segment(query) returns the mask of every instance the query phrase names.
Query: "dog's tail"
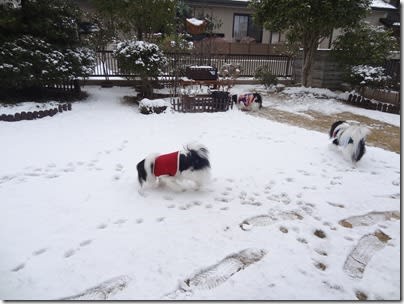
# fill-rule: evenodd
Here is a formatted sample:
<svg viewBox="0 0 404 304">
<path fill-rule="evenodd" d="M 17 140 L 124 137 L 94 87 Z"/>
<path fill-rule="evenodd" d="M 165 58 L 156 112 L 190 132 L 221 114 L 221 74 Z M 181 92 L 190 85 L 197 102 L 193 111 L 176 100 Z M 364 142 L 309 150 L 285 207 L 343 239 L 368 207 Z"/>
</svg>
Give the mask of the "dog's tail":
<svg viewBox="0 0 404 304">
<path fill-rule="evenodd" d="M 356 146 L 352 155 L 352 160 L 356 162 L 360 160 L 365 153 L 366 150 L 365 145 L 365 140 L 363 139 L 362 138 Z"/>
<path fill-rule="evenodd" d="M 358 125 L 359 126 L 352 126 L 346 130 L 345 131 L 343 135 L 344 136 L 349 136 L 348 146 L 352 147 L 351 148 L 350 155 L 351 159 L 353 162 L 357 162 L 362 158 L 366 151 L 365 144 L 366 139 L 370 132 L 370 131 L 371 130 L 366 127 Z"/>
<path fill-rule="evenodd" d="M 199 157 L 203 158 L 208 159 L 209 155 L 209 152 L 207 148 L 202 144 L 194 142 L 190 143 L 188 143 L 184 148 L 185 151 L 191 153 L 191 152 L 196 153 Z"/>
</svg>

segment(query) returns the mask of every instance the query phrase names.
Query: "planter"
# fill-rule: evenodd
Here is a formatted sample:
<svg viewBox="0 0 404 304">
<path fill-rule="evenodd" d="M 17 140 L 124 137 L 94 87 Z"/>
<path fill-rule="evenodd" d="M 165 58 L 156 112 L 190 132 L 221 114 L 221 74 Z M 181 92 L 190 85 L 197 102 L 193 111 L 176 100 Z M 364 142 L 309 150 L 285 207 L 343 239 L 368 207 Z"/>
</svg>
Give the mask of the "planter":
<svg viewBox="0 0 404 304">
<path fill-rule="evenodd" d="M 188 66 L 187 68 L 186 66 L 186 70 L 185 74 L 187 78 L 195 80 L 217 80 L 218 78 L 218 73 L 216 68 L 209 66 Z"/>
<path fill-rule="evenodd" d="M 189 34 L 193 35 L 197 35 L 202 34 L 204 33 L 206 29 L 207 23 L 205 20 L 201 20 L 194 18 L 188 18 L 190 19 L 186 19 L 186 29 Z"/>
</svg>

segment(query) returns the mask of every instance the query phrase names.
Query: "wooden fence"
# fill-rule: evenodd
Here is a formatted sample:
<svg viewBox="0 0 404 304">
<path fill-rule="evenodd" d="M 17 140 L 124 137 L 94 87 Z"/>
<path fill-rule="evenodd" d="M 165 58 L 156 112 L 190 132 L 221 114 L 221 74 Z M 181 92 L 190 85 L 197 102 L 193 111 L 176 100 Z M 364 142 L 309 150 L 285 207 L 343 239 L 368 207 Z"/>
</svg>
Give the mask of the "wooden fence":
<svg viewBox="0 0 404 304">
<path fill-rule="evenodd" d="M 240 76 L 245 77 L 253 77 L 257 69 L 262 66 L 267 66 L 275 76 L 282 77 L 290 77 L 292 74 L 293 58 L 282 55 L 216 55 L 198 55 L 186 53 L 181 54 L 177 53 L 175 54 L 166 54 L 169 60 L 169 64 L 164 69 L 161 76 L 174 76 L 175 67 L 179 68 L 180 71 L 185 71 L 186 66 L 194 65 L 205 66 L 213 66 L 219 70 L 225 64 L 233 63 L 234 64 L 240 64 L 242 68 Z M 112 55 L 112 51 L 98 51 L 96 58 L 96 68 L 91 76 L 98 77 L 109 77 L 113 76 L 120 77 L 133 77 L 138 75 L 125 73 L 121 73 L 117 61 Z M 182 72 L 179 76 L 184 76 Z"/>
<path fill-rule="evenodd" d="M 52 90 L 60 92 L 74 92 L 79 93 L 81 89 L 80 88 L 80 84 L 78 79 L 74 79 L 72 80 L 68 80 L 61 82 L 57 82 L 50 84 L 45 85 L 44 88 L 49 91 L 53 91 Z"/>
</svg>

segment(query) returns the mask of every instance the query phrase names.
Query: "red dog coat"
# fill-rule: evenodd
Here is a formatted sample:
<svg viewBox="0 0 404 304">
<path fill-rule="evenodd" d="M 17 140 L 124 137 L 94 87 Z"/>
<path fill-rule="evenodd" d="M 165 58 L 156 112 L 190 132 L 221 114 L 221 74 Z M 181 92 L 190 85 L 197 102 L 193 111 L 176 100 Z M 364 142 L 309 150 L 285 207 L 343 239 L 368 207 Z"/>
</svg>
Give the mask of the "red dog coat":
<svg viewBox="0 0 404 304">
<path fill-rule="evenodd" d="M 177 174 L 179 167 L 179 151 L 171 153 L 162 155 L 156 157 L 154 165 L 154 175 L 156 176 L 167 175 L 174 176 Z"/>
</svg>

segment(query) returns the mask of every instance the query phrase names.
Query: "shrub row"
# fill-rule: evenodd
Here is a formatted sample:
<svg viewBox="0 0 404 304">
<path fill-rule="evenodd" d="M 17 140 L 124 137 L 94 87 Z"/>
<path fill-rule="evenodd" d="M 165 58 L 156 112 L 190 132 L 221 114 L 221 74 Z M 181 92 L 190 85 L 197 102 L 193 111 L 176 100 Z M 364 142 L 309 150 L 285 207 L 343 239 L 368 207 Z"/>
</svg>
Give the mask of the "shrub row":
<svg viewBox="0 0 404 304">
<path fill-rule="evenodd" d="M 9 122 L 25 120 L 30 120 L 39 119 L 48 116 L 52 117 L 53 116 L 64 111 L 70 111 L 72 108 L 71 102 L 67 104 L 63 104 L 58 106 L 52 109 L 45 110 L 33 111 L 26 112 L 24 111 L 13 114 L 1 114 L 0 117 L 0 121 L 7 121 Z"/>
<path fill-rule="evenodd" d="M 377 110 L 379 111 L 397 114 L 400 114 L 400 107 L 396 105 L 386 103 L 378 102 L 374 102 L 359 95 L 349 94 L 348 98 L 345 102 L 349 104 L 367 109 Z"/>
</svg>

